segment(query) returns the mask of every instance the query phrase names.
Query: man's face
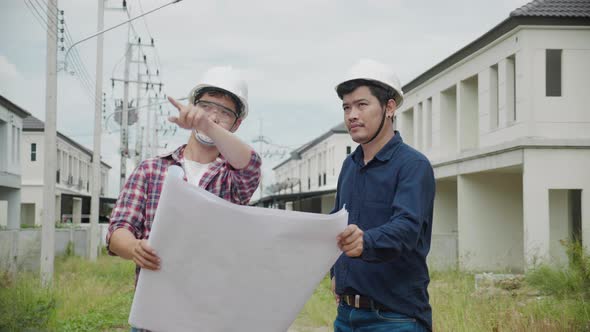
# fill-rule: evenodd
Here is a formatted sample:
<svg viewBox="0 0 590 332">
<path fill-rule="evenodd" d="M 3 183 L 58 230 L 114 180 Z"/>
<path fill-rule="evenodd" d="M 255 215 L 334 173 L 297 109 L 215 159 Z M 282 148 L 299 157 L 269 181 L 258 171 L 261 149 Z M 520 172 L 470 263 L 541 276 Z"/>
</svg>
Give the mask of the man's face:
<svg viewBox="0 0 590 332">
<path fill-rule="evenodd" d="M 383 108 L 380 104 L 378 99 L 373 95 L 367 86 L 360 86 L 352 92 L 343 96 L 343 106 L 345 124 L 353 141 L 360 144 L 368 141 L 376 133 L 380 126 L 383 114 Z M 394 111 L 389 109 L 387 115 L 391 115 Z M 386 118 L 386 122 L 389 122 Z"/>
<path fill-rule="evenodd" d="M 222 95 L 216 95 L 205 93 L 197 102 L 197 107 L 203 109 L 211 120 L 229 131 L 236 131 L 242 120 L 237 118 L 237 112 L 235 103 L 229 97 Z"/>
</svg>

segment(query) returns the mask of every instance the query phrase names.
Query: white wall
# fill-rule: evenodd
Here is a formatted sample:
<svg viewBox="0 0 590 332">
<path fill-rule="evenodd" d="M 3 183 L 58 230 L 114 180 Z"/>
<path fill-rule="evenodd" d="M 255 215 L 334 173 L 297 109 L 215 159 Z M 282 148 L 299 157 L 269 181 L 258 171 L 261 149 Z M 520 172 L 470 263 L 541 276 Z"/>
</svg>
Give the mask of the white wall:
<svg viewBox="0 0 590 332">
<path fill-rule="evenodd" d="M 88 168 L 91 162 L 91 156 L 77 147 L 70 144 L 62 139 L 58 138 L 58 149 L 56 152 L 58 155 L 58 169 L 60 172 L 60 182 L 56 184 L 57 191 L 66 193 L 90 195 L 87 184 L 91 176 L 88 172 Z M 21 147 L 22 181 L 24 186 L 43 186 L 44 144 L 44 132 L 25 132 L 22 142 Z M 107 186 L 108 180 L 108 167 L 101 165 L 102 182 L 106 193 L 108 190 Z M 36 143 L 37 154 L 36 161 L 31 161 L 31 144 Z M 66 183 L 70 174 L 73 178 L 73 184 L 70 185 Z M 77 187 L 80 179 L 82 180 L 82 187 Z"/>
<path fill-rule="evenodd" d="M 274 170 L 275 174 L 275 181 L 278 183 L 285 181 L 290 178 L 300 179 L 302 187 L 301 192 L 335 189 L 337 185 L 338 176 L 343 162 L 347 155 L 345 150 L 349 145 L 352 153 L 358 145 L 350 137 L 348 133 L 334 133 L 301 154 L 301 159 L 298 160 L 292 159 Z M 318 186 L 318 175 L 322 176 L 321 185 Z M 323 174 L 326 173 L 326 183 L 323 182 Z M 312 187 L 308 188 L 308 176 Z M 297 185 L 294 185 L 294 192 L 298 191 Z M 289 188 L 286 192 L 290 192 Z"/>
<path fill-rule="evenodd" d="M 23 186 L 43 186 L 44 152 L 44 132 L 24 132 L 21 148 L 22 179 Z M 31 161 L 31 144 L 36 144 L 36 161 Z"/>
<path fill-rule="evenodd" d="M 568 28 L 528 29 L 522 33 L 527 40 L 530 50 L 530 79 L 531 89 L 530 94 L 531 106 L 535 111 L 533 117 L 535 124 L 532 135 L 537 136 L 557 138 L 590 138 L 590 112 L 588 112 L 588 88 L 590 84 L 590 27 L 583 28 Z M 546 76 L 545 49 L 562 49 L 562 97 L 546 97 L 545 92 L 545 80 Z"/>
<path fill-rule="evenodd" d="M 473 137 L 473 130 L 478 130 L 478 143 L 479 147 L 491 146 L 526 135 L 526 126 L 520 124 L 523 120 L 508 123 L 506 114 L 502 114 L 502 120 L 498 127 L 493 130 L 490 129 L 490 100 L 492 91 L 490 81 L 490 67 L 494 66 L 498 67 L 499 73 L 498 83 L 500 97 L 496 106 L 500 112 L 507 112 L 507 103 L 516 103 L 517 109 L 526 93 L 521 85 L 525 84 L 523 67 L 517 65 L 522 62 L 521 56 L 523 45 L 522 30 L 515 30 L 432 78 L 414 90 L 406 92 L 404 104 L 398 112 L 398 116 L 409 110 L 431 98 L 432 124 L 432 149 L 422 149 L 430 160 L 436 161 L 453 159 L 458 155 L 457 142 L 457 130 L 463 124 L 475 122 L 470 116 L 477 116 L 477 129 L 470 125 L 462 128 L 468 131 L 464 137 Z M 469 92 L 470 97 L 462 101 L 469 103 L 469 109 L 477 102 L 478 108 L 476 114 L 461 113 L 467 117 L 461 118 L 457 112 L 457 107 L 461 105 L 461 100 L 457 98 L 457 93 L 461 99 L 461 82 L 468 79 L 472 80 L 463 82 L 472 84 L 463 87 L 470 88 L 474 86 L 474 80 L 477 79 L 477 97 L 473 96 L 472 90 L 462 91 Z M 511 87 L 507 80 L 510 76 L 506 65 L 512 57 L 516 65 L 511 82 L 515 82 L 516 88 Z M 505 93 L 515 90 L 517 94 L 515 102 Z M 407 130 L 402 121 L 400 131 Z M 519 114 L 523 119 L 527 119 L 526 114 Z M 421 121 L 426 121 L 424 115 Z"/>
<path fill-rule="evenodd" d="M 458 228 L 459 232 L 458 241 L 460 266 L 466 270 L 522 271 L 524 264 L 523 250 L 522 197 L 522 175 L 518 173 L 503 173 L 499 172 L 490 172 L 458 176 Z"/>
<path fill-rule="evenodd" d="M 526 149 L 524 156 L 525 160 L 523 176 L 524 194 L 523 200 L 525 239 L 524 249 L 527 260 L 527 266 L 531 266 L 540 261 L 549 261 L 551 250 L 549 189 L 582 189 L 582 241 L 589 249 L 590 237 L 590 171 L 590 151 L 573 149 L 566 150 L 550 149 Z"/>
<path fill-rule="evenodd" d="M 466 141 L 468 149 L 477 146 L 481 148 L 491 147 L 523 137 L 569 138 L 577 139 L 590 137 L 590 113 L 586 102 L 587 90 L 590 84 L 590 27 L 520 27 L 439 74 L 412 91 L 406 92 L 404 105 L 398 111 L 398 127 L 402 134 L 411 132 L 416 128 L 424 128 L 425 124 L 417 124 L 409 128 L 411 116 L 409 112 L 414 112 L 413 119 L 418 119 L 415 114 L 417 107 L 424 109 L 424 102 L 432 97 L 432 149 L 424 149 L 423 144 L 414 144 L 433 161 L 450 160 L 458 157 L 458 151 L 452 142 L 458 134 L 461 149 Z M 545 49 L 562 49 L 562 97 L 545 97 Z M 470 85 L 464 86 L 465 80 L 477 76 L 477 96 L 462 100 L 462 94 Z M 473 123 L 472 114 L 462 112 L 461 104 L 467 102 L 478 105 L 478 126 L 464 125 Z M 457 101 L 458 114 L 452 112 Z M 419 120 L 423 123 L 427 117 L 421 116 Z M 460 137 L 470 137 L 465 141 Z M 458 87 L 457 91 L 448 89 Z M 474 129 L 479 131 L 475 136 Z"/>
<path fill-rule="evenodd" d="M 20 143 L 22 140 L 22 118 L 0 105 L 0 156 L 2 156 L 0 163 L 0 172 L 10 173 L 11 175 L 21 176 L 20 153 Z"/>
</svg>

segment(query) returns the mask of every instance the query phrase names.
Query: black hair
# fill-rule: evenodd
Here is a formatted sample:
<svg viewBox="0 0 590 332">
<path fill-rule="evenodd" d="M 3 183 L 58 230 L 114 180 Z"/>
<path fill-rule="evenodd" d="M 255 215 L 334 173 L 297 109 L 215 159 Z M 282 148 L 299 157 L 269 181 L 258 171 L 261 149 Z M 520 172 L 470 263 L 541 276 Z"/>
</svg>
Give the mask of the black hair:
<svg viewBox="0 0 590 332">
<path fill-rule="evenodd" d="M 345 94 L 349 94 L 356 90 L 359 87 L 363 86 L 367 86 L 373 96 L 377 98 L 381 106 L 381 107 L 385 107 L 390 99 L 395 99 L 397 93 L 391 88 L 387 88 L 384 86 L 372 81 L 363 79 L 355 79 L 339 84 L 336 90 L 338 95 L 341 100 Z"/>
</svg>

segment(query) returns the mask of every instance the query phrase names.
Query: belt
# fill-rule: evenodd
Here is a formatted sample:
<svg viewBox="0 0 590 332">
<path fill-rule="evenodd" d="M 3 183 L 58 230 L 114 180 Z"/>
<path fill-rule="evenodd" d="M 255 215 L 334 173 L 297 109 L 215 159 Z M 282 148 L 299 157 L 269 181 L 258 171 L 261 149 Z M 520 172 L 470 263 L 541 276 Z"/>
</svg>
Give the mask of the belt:
<svg viewBox="0 0 590 332">
<path fill-rule="evenodd" d="M 358 295 L 340 295 L 340 300 L 349 306 L 360 309 L 365 309 L 385 311 L 391 311 L 390 309 L 368 297 L 356 294 Z"/>
</svg>

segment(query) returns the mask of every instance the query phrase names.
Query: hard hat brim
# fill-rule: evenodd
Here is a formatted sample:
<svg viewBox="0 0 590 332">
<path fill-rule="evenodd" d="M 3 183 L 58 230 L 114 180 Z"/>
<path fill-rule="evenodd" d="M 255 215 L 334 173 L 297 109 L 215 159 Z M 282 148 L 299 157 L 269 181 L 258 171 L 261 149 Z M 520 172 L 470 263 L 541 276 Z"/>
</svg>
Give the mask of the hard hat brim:
<svg viewBox="0 0 590 332">
<path fill-rule="evenodd" d="M 243 106 L 243 110 L 240 114 L 239 118 L 243 120 L 247 117 L 249 110 L 248 102 L 244 97 L 239 96 L 234 93 L 223 88 L 218 86 L 207 84 L 199 84 L 192 89 L 188 97 L 189 103 L 193 105 L 195 101 L 195 97 L 199 92 L 199 91 L 205 88 L 216 88 L 222 90 L 240 100 Z"/>
</svg>

